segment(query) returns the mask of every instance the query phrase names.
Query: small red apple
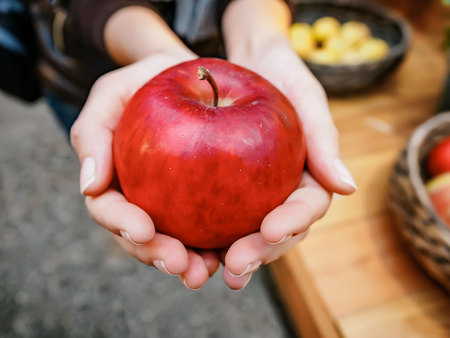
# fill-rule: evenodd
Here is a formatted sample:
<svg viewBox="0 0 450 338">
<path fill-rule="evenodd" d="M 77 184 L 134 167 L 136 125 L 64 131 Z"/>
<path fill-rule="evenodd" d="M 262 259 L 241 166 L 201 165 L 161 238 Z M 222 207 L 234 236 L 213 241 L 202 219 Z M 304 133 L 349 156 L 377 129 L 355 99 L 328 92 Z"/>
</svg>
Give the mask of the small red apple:
<svg viewBox="0 0 450 338">
<path fill-rule="evenodd" d="M 249 70 L 220 59 L 202 58 L 179 64 L 162 72 L 147 83 L 130 100 L 116 129 L 113 145 L 114 160 L 120 185 L 126 198 L 146 211 L 152 218 L 158 231 L 176 238 L 188 246 L 199 248 L 225 248 L 240 238 L 258 230 L 264 217 L 272 210 L 279 205 L 298 187 L 305 161 L 305 144 L 303 131 L 294 108 L 284 95 L 265 79 Z"/>
<path fill-rule="evenodd" d="M 426 189 L 429 195 L 435 209 L 438 215 L 450 226 L 450 172 L 441 174 L 428 181 L 426 185 Z"/>
<path fill-rule="evenodd" d="M 450 172 L 450 135 L 441 141 L 431 149 L 427 159 L 427 168 L 428 172 L 432 177 L 440 174 L 446 172 Z"/>
</svg>

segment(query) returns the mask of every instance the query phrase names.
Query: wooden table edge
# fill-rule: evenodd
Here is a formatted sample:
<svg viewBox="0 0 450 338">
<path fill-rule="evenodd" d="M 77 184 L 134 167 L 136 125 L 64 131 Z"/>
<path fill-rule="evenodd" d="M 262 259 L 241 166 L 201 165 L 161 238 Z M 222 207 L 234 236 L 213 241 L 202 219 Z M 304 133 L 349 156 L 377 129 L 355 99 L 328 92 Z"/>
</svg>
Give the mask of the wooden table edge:
<svg viewBox="0 0 450 338">
<path fill-rule="evenodd" d="M 281 298 L 288 311 L 292 325 L 298 336 L 307 337 L 321 337 L 334 338 L 343 336 L 336 323 L 330 320 L 332 317 L 326 307 L 316 290 L 299 252 L 295 249 L 291 250 L 269 266 L 270 273 L 278 288 Z M 297 268 L 292 269 L 293 265 Z"/>
</svg>

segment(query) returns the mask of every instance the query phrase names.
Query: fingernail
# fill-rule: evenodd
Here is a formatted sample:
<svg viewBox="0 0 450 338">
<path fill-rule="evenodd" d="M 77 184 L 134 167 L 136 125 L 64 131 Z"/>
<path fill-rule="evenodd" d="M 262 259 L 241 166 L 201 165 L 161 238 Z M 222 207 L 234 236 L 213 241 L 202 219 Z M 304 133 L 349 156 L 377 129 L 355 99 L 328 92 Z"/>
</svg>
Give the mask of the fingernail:
<svg viewBox="0 0 450 338">
<path fill-rule="evenodd" d="M 123 230 L 120 230 L 120 233 L 122 237 L 126 239 L 133 244 L 139 246 L 144 244 L 142 244 L 138 243 L 132 240 L 129 234 L 127 234 L 129 233 Z"/>
<path fill-rule="evenodd" d="M 163 272 L 170 275 L 175 276 L 177 275 L 170 273 L 167 269 L 165 265 L 164 260 L 160 259 L 159 259 L 152 261 L 153 266 L 155 267 L 162 272 Z"/>
<path fill-rule="evenodd" d="M 84 191 L 94 182 L 96 178 L 95 174 L 96 166 L 94 158 L 90 157 L 86 157 L 83 161 L 80 173 L 80 188 L 81 194 L 84 194 Z"/>
<path fill-rule="evenodd" d="M 229 271 L 232 276 L 237 277 L 241 277 L 247 274 L 252 273 L 258 269 L 261 266 L 262 262 L 263 261 L 255 261 L 257 262 L 250 263 L 242 273 L 238 275 L 233 274 L 231 271 Z"/>
<path fill-rule="evenodd" d="M 337 170 L 342 181 L 357 190 L 357 186 L 349 170 L 348 169 L 340 159 L 336 159 L 334 163 L 335 165 L 336 170 Z"/>
<path fill-rule="evenodd" d="M 243 290 L 248 284 L 250 281 L 253 275 L 254 274 L 250 273 L 248 278 L 240 289 L 237 289 L 237 291 Z"/>
<path fill-rule="evenodd" d="M 345 198 L 345 196 L 340 194 L 334 193 L 333 192 L 332 199 L 334 201 L 340 200 Z"/>
<path fill-rule="evenodd" d="M 200 289 L 199 288 L 195 289 L 191 288 L 187 285 L 186 279 L 183 277 L 181 277 L 181 280 L 184 286 L 188 289 L 192 291 L 196 291 Z"/>
<path fill-rule="evenodd" d="M 268 244 L 273 245 L 281 244 L 281 243 L 285 242 L 290 239 L 293 235 L 294 234 L 286 234 L 288 235 L 284 235 L 278 242 L 267 242 Z"/>
</svg>

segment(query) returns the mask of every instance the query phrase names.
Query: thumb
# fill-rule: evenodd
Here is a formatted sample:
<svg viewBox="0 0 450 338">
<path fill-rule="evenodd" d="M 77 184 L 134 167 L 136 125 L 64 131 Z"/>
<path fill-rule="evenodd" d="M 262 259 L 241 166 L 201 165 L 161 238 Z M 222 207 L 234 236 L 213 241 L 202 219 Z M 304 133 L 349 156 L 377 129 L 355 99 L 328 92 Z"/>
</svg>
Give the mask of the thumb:
<svg viewBox="0 0 450 338">
<path fill-rule="evenodd" d="M 81 166 L 80 177 L 80 190 L 83 195 L 97 195 L 104 191 L 110 185 L 113 175 L 114 169 L 112 151 L 113 131 L 121 114 L 123 106 L 116 100 L 111 99 L 108 94 L 110 85 L 105 81 L 101 80 L 96 83 L 92 89 L 88 99 L 79 117 L 73 126 L 70 133 L 71 143 L 79 158 Z"/>
<path fill-rule="evenodd" d="M 317 86 L 311 86 L 307 99 L 307 102 L 303 102 L 301 116 L 305 134 L 307 150 L 307 161 L 308 169 L 320 184 L 329 191 L 347 195 L 353 193 L 357 188 L 356 184 L 350 172 L 341 160 L 339 152 L 339 136 L 328 108 L 326 96 L 322 88 Z"/>
<path fill-rule="evenodd" d="M 71 143 L 78 155 L 81 164 L 80 179 L 80 192 L 84 195 L 97 195 L 104 191 L 110 184 L 113 174 L 112 151 L 112 131 L 100 125 L 93 125 L 87 121 L 79 119 L 73 126 L 71 132 Z"/>
</svg>

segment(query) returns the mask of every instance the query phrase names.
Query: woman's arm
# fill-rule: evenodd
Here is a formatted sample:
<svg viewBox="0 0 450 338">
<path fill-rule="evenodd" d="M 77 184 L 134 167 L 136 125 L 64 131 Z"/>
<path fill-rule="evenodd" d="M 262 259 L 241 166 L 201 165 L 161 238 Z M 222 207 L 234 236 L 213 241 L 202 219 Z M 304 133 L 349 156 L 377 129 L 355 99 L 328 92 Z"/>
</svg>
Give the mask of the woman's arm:
<svg viewBox="0 0 450 338">
<path fill-rule="evenodd" d="M 288 28 L 291 21 L 291 13 L 289 8 L 285 1 L 281 0 L 234 0 L 228 6 L 223 16 L 222 23 L 226 50 L 228 59 L 248 67 L 251 59 L 267 51 L 263 49 L 269 47 L 270 42 L 284 43 L 288 42 L 286 38 L 288 33 Z"/>
<path fill-rule="evenodd" d="M 106 23 L 104 31 L 104 38 L 106 50 L 111 58 L 119 65 L 128 65 L 150 55 L 161 54 L 168 54 L 177 56 L 188 59 L 194 58 L 195 54 L 188 49 L 158 14 L 149 8 L 138 6 L 129 6 L 121 9 L 113 14 Z"/>
</svg>

